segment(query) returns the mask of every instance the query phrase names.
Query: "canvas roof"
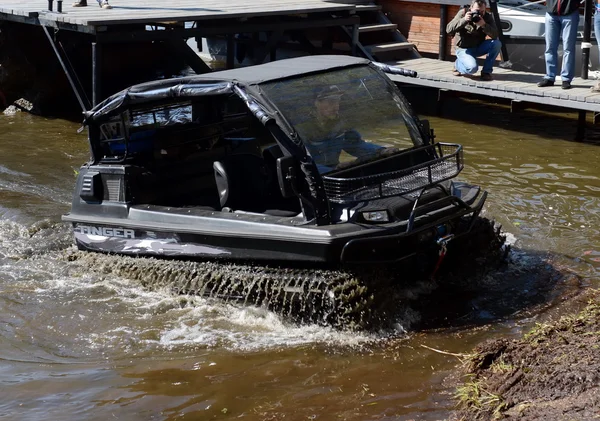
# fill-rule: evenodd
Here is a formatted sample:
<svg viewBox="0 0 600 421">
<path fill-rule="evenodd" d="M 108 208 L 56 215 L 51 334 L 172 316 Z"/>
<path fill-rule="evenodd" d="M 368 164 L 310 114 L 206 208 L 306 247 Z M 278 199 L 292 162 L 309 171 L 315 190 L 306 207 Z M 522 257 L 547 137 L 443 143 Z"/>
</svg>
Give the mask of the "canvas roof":
<svg viewBox="0 0 600 421">
<path fill-rule="evenodd" d="M 242 85 L 254 85 L 315 72 L 327 71 L 333 69 L 369 63 L 369 60 L 352 56 L 334 55 L 316 55 L 280 60 L 260 65 L 246 67 L 181 78 L 165 79 L 135 85 L 111 96 L 86 113 L 86 121 L 101 119 L 102 117 L 119 112 L 132 105 L 148 103 L 163 99 L 182 97 L 191 97 L 209 95 L 218 95 L 232 92 L 233 83 L 238 83 Z"/>
<path fill-rule="evenodd" d="M 316 55 L 280 60 L 260 65 L 216 72 L 198 76 L 203 78 L 236 81 L 246 84 L 258 84 L 274 80 L 282 79 L 308 73 L 323 71 L 336 68 L 368 63 L 369 60 L 357 57 L 340 55 Z"/>
</svg>

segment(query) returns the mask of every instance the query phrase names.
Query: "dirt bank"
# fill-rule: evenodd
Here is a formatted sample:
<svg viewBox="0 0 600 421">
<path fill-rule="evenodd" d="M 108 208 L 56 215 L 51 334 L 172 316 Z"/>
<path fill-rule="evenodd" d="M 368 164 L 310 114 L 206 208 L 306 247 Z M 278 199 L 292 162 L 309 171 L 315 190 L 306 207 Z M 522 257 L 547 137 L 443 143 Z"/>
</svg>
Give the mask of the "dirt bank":
<svg viewBox="0 0 600 421">
<path fill-rule="evenodd" d="M 600 291 L 592 290 L 575 299 L 585 304 L 581 313 L 562 317 L 559 321 L 546 324 L 538 324 L 520 340 L 501 339 L 489 341 L 479 346 L 474 353 L 466 358 L 461 371 L 463 383 L 455 391 L 460 409 L 452 415 L 451 420 L 480 420 L 503 419 L 536 420 L 589 420 L 600 419 Z"/>
</svg>

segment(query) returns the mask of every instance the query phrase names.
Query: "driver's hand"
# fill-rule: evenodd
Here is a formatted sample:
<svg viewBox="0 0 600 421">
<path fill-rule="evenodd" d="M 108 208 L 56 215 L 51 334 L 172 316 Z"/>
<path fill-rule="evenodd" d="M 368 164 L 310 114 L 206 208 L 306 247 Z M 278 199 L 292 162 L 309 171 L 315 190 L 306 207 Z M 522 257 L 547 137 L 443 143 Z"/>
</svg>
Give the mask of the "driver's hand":
<svg viewBox="0 0 600 421">
<path fill-rule="evenodd" d="M 477 27 L 481 27 L 485 26 L 486 23 L 482 15 L 479 21 L 474 23 Z"/>
<path fill-rule="evenodd" d="M 399 152 L 399 149 L 395 147 L 385 147 L 387 148 L 382 148 L 377 154 L 380 156 L 389 156 L 395 153 Z"/>
<path fill-rule="evenodd" d="M 354 161 L 349 161 L 347 162 L 341 162 L 337 165 L 335 166 L 335 170 L 342 169 L 343 169 L 350 166 Z"/>
</svg>

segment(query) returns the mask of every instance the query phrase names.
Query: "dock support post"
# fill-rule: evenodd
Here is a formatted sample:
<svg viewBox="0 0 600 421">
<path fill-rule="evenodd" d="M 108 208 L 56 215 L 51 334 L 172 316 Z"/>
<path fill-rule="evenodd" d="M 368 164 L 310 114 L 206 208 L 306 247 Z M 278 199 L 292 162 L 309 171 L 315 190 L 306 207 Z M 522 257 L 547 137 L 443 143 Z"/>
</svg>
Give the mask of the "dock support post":
<svg viewBox="0 0 600 421">
<path fill-rule="evenodd" d="M 592 0 L 585 0 L 584 13 L 584 24 L 583 39 L 581 44 L 582 56 L 582 62 L 581 79 L 588 79 L 588 70 L 590 55 L 590 49 L 592 45 L 590 41 L 591 36 L 592 18 Z"/>
<path fill-rule="evenodd" d="M 67 57 L 67 62 L 63 59 L 58 49 L 54 40 L 46 26 L 42 25 L 41 27 L 45 34 L 54 52 L 77 99 L 82 110 L 82 111 L 86 111 L 90 108 L 89 100 L 85 93 L 85 91 L 81 85 Z"/>
<path fill-rule="evenodd" d="M 353 25 L 352 26 L 352 36 L 351 55 L 353 56 L 357 56 L 357 47 L 359 40 L 359 24 L 355 24 Z"/>
<path fill-rule="evenodd" d="M 509 62 L 509 56 L 504 37 L 498 10 L 497 3 L 498 0 L 489 0 L 490 7 L 496 26 L 498 33 L 498 38 L 501 43 L 501 54 L 503 62 Z"/>
<path fill-rule="evenodd" d="M 92 42 L 92 105 L 95 106 L 97 105 L 101 98 L 101 82 L 102 52 L 101 45 L 96 42 Z"/>
<path fill-rule="evenodd" d="M 444 101 L 449 91 L 445 89 L 439 89 L 438 92 L 438 97 L 436 107 L 436 115 L 438 116 L 442 116 Z"/>
<path fill-rule="evenodd" d="M 440 4 L 440 23 L 439 46 L 439 51 L 438 60 L 445 60 L 446 57 L 447 34 L 446 29 L 448 12 L 448 8 L 446 4 Z"/>
<path fill-rule="evenodd" d="M 575 140 L 578 141 L 583 141 L 585 137 L 586 121 L 586 115 L 587 115 L 586 111 L 582 110 L 581 109 L 578 113 L 578 119 L 576 136 Z"/>
<path fill-rule="evenodd" d="M 226 59 L 226 68 L 229 69 L 233 69 L 235 65 L 234 61 L 235 55 L 235 43 L 234 34 L 228 34 L 227 37 L 227 43 L 226 50 L 227 54 Z"/>
<path fill-rule="evenodd" d="M 53 11 L 53 0 L 48 0 L 48 9 L 49 11 Z"/>
</svg>

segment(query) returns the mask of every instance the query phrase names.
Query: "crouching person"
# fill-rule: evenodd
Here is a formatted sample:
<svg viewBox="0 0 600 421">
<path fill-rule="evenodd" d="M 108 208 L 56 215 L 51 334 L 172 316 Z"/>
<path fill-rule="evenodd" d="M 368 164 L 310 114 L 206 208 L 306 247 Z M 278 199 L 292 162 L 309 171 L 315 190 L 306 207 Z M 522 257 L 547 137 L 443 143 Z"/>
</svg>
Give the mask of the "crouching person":
<svg viewBox="0 0 600 421">
<path fill-rule="evenodd" d="M 453 74 L 457 76 L 465 74 L 474 75 L 479 69 L 475 58 L 486 55 L 485 60 L 481 73 L 481 80 L 488 81 L 492 80 L 493 65 L 501 49 L 501 43 L 498 39 L 498 32 L 492 15 L 486 12 L 486 0 L 473 0 L 470 6 L 464 6 L 447 26 L 447 32 L 454 35 L 454 40 L 456 48 L 456 58 Z"/>
</svg>

